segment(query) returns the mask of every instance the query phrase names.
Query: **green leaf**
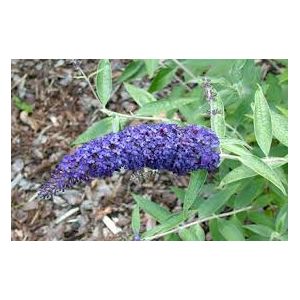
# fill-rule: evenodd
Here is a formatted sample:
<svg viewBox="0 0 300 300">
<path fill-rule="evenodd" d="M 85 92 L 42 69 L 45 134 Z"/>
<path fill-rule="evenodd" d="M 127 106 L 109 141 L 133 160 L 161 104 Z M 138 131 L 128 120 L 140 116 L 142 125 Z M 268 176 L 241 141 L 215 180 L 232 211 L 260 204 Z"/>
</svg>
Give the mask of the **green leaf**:
<svg viewBox="0 0 300 300">
<path fill-rule="evenodd" d="M 141 70 L 143 68 L 144 64 L 142 60 L 135 60 L 128 64 L 122 74 L 118 79 L 117 82 L 120 83 L 131 79 L 137 75 Z"/>
<path fill-rule="evenodd" d="M 220 232 L 218 226 L 218 219 L 213 219 L 209 221 L 209 231 L 213 241 L 224 241 L 225 239 L 221 233 Z"/>
<path fill-rule="evenodd" d="M 157 59 L 145 59 L 144 61 L 145 63 L 147 72 L 150 78 L 152 78 L 156 70 L 159 66 L 159 61 L 161 60 Z"/>
<path fill-rule="evenodd" d="M 15 96 L 13 96 L 13 100 L 15 105 L 19 110 L 24 111 L 28 113 L 30 113 L 34 110 L 33 109 L 31 104 L 26 102 L 26 101 L 21 100 L 19 97 Z"/>
<path fill-rule="evenodd" d="M 133 210 L 132 215 L 131 225 L 133 232 L 135 235 L 139 234 L 140 230 L 140 219 L 139 206 L 137 205 L 135 205 Z"/>
<path fill-rule="evenodd" d="M 212 215 L 217 212 L 220 208 L 224 206 L 230 198 L 236 191 L 239 185 L 240 184 L 233 184 L 235 185 L 228 186 L 224 189 L 218 192 L 207 199 L 207 200 L 200 204 L 198 208 L 198 212 L 199 218 L 204 218 Z"/>
<path fill-rule="evenodd" d="M 288 119 L 282 115 L 279 114 L 271 110 L 271 114 L 272 124 L 273 134 L 276 139 L 280 141 L 283 145 L 288 146 Z"/>
<path fill-rule="evenodd" d="M 181 241 L 181 239 L 177 233 L 173 233 L 166 235 L 162 238 L 164 238 L 164 241 Z"/>
<path fill-rule="evenodd" d="M 273 229 L 267 226 L 259 224 L 252 224 L 248 225 L 243 225 L 243 229 L 244 228 L 253 232 L 261 236 L 265 237 L 270 238 L 273 232 Z"/>
<path fill-rule="evenodd" d="M 178 233 L 181 239 L 185 241 L 204 241 L 205 239 L 205 233 L 203 229 L 199 224 L 196 224 L 192 226 L 191 227 L 180 230 Z"/>
<path fill-rule="evenodd" d="M 156 75 L 153 79 L 149 88 L 148 91 L 151 93 L 158 91 L 162 89 L 168 84 L 170 83 L 175 73 L 176 69 L 172 68 L 174 67 L 169 67 L 167 68 L 162 68 Z"/>
<path fill-rule="evenodd" d="M 267 226 L 268 227 L 273 228 L 274 226 L 273 218 L 265 214 L 265 211 L 249 211 L 247 215 L 249 220 L 254 223 Z"/>
<path fill-rule="evenodd" d="M 284 117 L 288 118 L 288 109 L 285 108 L 281 106 L 276 106 L 276 107 L 281 113 Z"/>
<path fill-rule="evenodd" d="M 266 99 L 260 86 L 255 93 L 254 114 L 254 130 L 256 139 L 259 146 L 266 156 L 268 156 L 272 140 L 272 126 L 270 110 Z"/>
<path fill-rule="evenodd" d="M 240 166 L 234 169 L 225 176 L 222 180 L 220 184 L 220 186 L 223 186 L 227 184 L 241 180 L 245 178 L 247 178 L 252 177 L 257 175 L 257 173 L 248 168 L 244 166 Z"/>
<path fill-rule="evenodd" d="M 195 201 L 206 179 L 207 175 L 207 171 L 203 170 L 200 170 L 192 172 L 188 188 L 185 194 L 183 209 L 186 213 L 191 207 Z"/>
<path fill-rule="evenodd" d="M 224 237 L 227 241 L 244 241 L 245 239 L 242 232 L 239 229 L 232 221 L 228 220 L 218 219 L 218 227 L 220 232 Z"/>
<path fill-rule="evenodd" d="M 262 193 L 263 189 L 265 183 L 263 179 L 259 178 L 259 180 L 249 180 L 243 188 L 234 198 L 234 208 L 237 209 L 245 207 L 251 204 L 252 200 L 253 200 Z"/>
<path fill-rule="evenodd" d="M 146 104 L 151 102 L 155 102 L 156 101 L 155 97 L 146 91 L 140 88 L 138 88 L 130 84 L 126 83 L 125 82 L 125 87 L 127 91 L 137 104 L 141 107 Z"/>
<path fill-rule="evenodd" d="M 250 155 L 251 153 L 250 151 L 245 148 L 239 145 L 235 144 L 223 143 L 221 146 L 223 150 L 225 150 L 229 152 L 231 152 L 238 155 Z"/>
<path fill-rule="evenodd" d="M 280 84 L 287 83 L 288 81 L 288 69 L 286 69 L 288 68 L 284 69 L 282 73 L 279 75 L 278 76 L 279 82 Z"/>
<path fill-rule="evenodd" d="M 114 133 L 119 132 L 120 128 L 120 119 L 118 115 L 116 115 L 113 117 L 112 124 L 112 130 Z"/>
<path fill-rule="evenodd" d="M 136 202 L 142 210 L 143 210 L 150 215 L 156 220 L 161 223 L 163 222 L 171 216 L 171 214 L 167 209 L 162 207 L 156 203 L 152 201 L 148 198 L 141 196 L 133 194 L 132 195 L 133 197 Z"/>
<path fill-rule="evenodd" d="M 282 191 L 283 194 L 286 195 L 286 192 L 284 187 L 275 171 L 268 165 L 259 158 L 253 155 L 244 155 L 239 158 L 239 159 L 242 163 L 242 164 L 251 169 L 271 182 Z"/>
<path fill-rule="evenodd" d="M 105 106 L 109 100 L 112 90 L 112 73 L 110 64 L 109 60 L 105 59 L 104 59 L 99 62 L 98 67 L 96 79 L 96 90 L 100 100 L 102 102 L 103 106 Z"/>
<path fill-rule="evenodd" d="M 253 177 L 258 175 L 257 172 L 256 172 L 249 168 L 243 165 L 234 169 L 225 176 L 222 180 L 219 186 L 223 186 L 227 184 L 247 178 Z M 287 163 L 287 158 L 275 157 L 269 157 L 262 160 L 273 169 L 277 168 Z"/>
<path fill-rule="evenodd" d="M 112 117 L 108 117 L 106 118 L 101 120 L 97 122 L 96 122 L 91 126 L 83 133 L 76 138 L 75 141 L 73 141 L 71 145 L 75 145 L 85 143 L 96 138 L 100 137 L 109 133 L 113 130 L 112 126 L 113 122 L 113 118 Z"/>
<path fill-rule="evenodd" d="M 198 100 L 195 98 L 179 98 L 175 99 L 162 100 L 154 102 L 153 102 L 146 104 L 137 111 L 137 115 L 149 116 L 154 115 L 158 115 L 162 112 L 166 112 L 171 110 L 173 109 L 177 109 L 182 106 L 186 105 L 193 102 Z"/>
<path fill-rule="evenodd" d="M 143 238 L 147 238 L 146 239 L 154 235 L 164 233 L 172 229 L 176 228 L 176 226 L 180 225 L 186 218 L 186 216 L 182 212 L 171 215 L 167 220 L 166 220 L 161 224 L 154 227 L 143 234 Z M 191 212 L 188 213 L 192 214 Z"/>
<path fill-rule="evenodd" d="M 275 228 L 278 233 L 283 234 L 287 231 L 288 227 L 288 206 L 286 203 L 279 211 L 276 217 L 275 224 Z"/>
<path fill-rule="evenodd" d="M 213 131 L 215 131 L 218 137 L 221 138 L 225 136 L 226 128 L 225 124 L 224 107 L 222 100 L 220 96 L 221 95 L 217 95 L 215 101 L 211 101 L 211 110 L 216 112 L 211 115 L 211 127 Z"/>
<path fill-rule="evenodd" d="M 234 138 L 229 138 L 225 137 L 227 138 L 221 138 L 220 141 L 221 148 L 222 146 L 231 145 L 238 145 L 248 147 L 246 148 L 251 149 L 251 147 L 244 141 L 240 139 Z"/>
</svg>

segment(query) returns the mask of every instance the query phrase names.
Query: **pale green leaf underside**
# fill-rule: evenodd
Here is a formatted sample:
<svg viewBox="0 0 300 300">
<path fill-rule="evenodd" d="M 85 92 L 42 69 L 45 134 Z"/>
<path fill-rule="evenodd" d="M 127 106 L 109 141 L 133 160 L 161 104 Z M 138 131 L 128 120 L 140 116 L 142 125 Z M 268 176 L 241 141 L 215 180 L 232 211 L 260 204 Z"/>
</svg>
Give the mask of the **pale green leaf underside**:
<svg viewBox="0 0 300 300">
<path fill-rule="evenodd" d="M 158 115 L 162 112 L 166 112 L 171 110 L 173 109 L 177 109 L 182 106 L 189 104 L 195 101 L 197 101 L 197 98 L 176 98 L 178 99 L 174 99 L 162 100 L 158 101 L 149 103 L 146 104 L 137 111 L 137 115 L 142 115 L 147 116 Z"/>
<path fill-rule="evenodd" d="M 259 146 L 265 155 L 268 156 L 270 150 L 272 139 L 272 126 L 270 110 L 266 99 L 260 86 L 255 93 L 254 112 L 254 130 L 256 139 Z"/>
<path fill-rule="evenodd" d="M 157 101 L 156 100 L 154 96 L 145 90 L 134 86 L 128 83 L 125 83 L 125 87 L 127 91 L 137 104 L 141 107 L 148 103 L 153 102 Z"/>
<path fill-rule="evenodd" d="M 108 102 L 111 95 L 112 89 L 112 73 L 110 64 L 109 60 L 105 59 L 104 59 L 99 62 L 96 78 L 96 90 L 101 102 L 105 106 L 107 102 Z"/>
<path fill-rule="evenodd" d="M 132 229 L 134 234 L 138 234 L 140 230 L 140 218 L 139 207 L 140 206 L 136 205 L 133 210 L 132 214 L 132 218 L 131 223 Z"/>
<path fill-rule="evenodd" d="M 105 135 L 113 131 L 112 125 L 113 123 L 113 119 L 112 117 L 108 117 L 106 118 L 96 122 L 91 126 L 83 133 L 77 137 L 75 141 L 72 142 L 72 145 L 75 145 L 84 143 L 94 139 Z"/>
<path fill-rule="evenodd" d="M 147 213 L 156 220 L 161 223 L 162 222 L 169 218 L 171 215 L 171 214 L 167 209 L 152 201 L 146 197 L 141 196 L 133 194 L 132 195 L 134 199 L 141 209 Z"/>
<path fill-rule="evenodd" d="M 272 124 L 273 134 L 276 139 L 280 141 L 283 145 L 288 146 L 288 119 L 282 115 L 279 114 L 271 110 L 271 114 Z"/>
<path fill-rule="evenodd" d="M 192 172 L 188 188 L 185 194 L 184 203 L 183 208 L 185 212 L 188 211 L 193 204 L 201 189 L 206 179 L 207 173 L 205 170 L 200 170 Z"/>
<path fill-rule="evenodd" d="M 258 175 L 258 173 L 251 169 L 243 165 L 234 169 L 225 176 L 222 180 L 220 184 L 220 186 L 221 186 L 247 178 L 253 177 Z M 273 169 L 277 168 L 287 163 L 287 159 L 283 158 L 271 157 L 267 159 L 263 159 L 264 162 Z"/>
<path fill-rule="evenodd" d="M 251 169 L 271 182 L 281 190 L 284 195 L 286 195 L 286 192 L 284 187 L 275 171 L 272 168 L 259 158 L 255 156 L 251 155 L 244 155 L 246 156 L 242 156 L 238 159 L 242 162 L 242 164 Z"/>
</svg>

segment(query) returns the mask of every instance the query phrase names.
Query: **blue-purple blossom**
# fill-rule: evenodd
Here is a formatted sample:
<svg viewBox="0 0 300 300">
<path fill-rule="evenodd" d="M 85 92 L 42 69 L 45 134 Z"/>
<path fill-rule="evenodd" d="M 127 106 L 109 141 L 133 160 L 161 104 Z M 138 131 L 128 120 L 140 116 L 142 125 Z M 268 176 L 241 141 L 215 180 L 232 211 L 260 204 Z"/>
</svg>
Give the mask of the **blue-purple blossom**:
<svg viewBox="0 0 300 300">
<path fill-rule="evenodd" d="M 219 141 L 215 133 L 209 129 L 193 125 L 183 127 L 173 124 L 143 124 L 129 127 L 117 133 L 112 133 L 84 144 L 78 148 L 71 154 L 65 156 L 52 173 L 50 178 L 46 183 L 42 185 L 39 191 L 39 195 L 44 198 L 48 198 L 60 191 L 71 187 L 79 182 L 86 182 L 94 178 L 98 178 L 110 176 L 121 168 L 134 171 L 140 170 L 145 167 L 160 170 L 167 170 L 179 175 L 184 175 L 191 171 L 199 169 L 205 169 L 209 171 L 215 170 L 218 166 L 220 160 L 220 156 L 218 152 Z"/>
</svg>

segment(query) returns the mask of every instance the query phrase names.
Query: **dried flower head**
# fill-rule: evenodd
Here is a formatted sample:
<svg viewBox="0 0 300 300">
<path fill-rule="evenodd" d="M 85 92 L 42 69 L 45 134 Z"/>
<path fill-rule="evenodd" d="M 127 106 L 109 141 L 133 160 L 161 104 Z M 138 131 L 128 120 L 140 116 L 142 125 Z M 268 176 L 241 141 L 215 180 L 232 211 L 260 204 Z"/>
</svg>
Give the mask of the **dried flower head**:
<svg viewBox="0 0 300 300">
<path fill-rule="evenodd" d="M 203 80 L 202 87 L 204 91 L 204 94 L 205 98 L 208 102 L 213 101 L 215 101 L 215 96 L 216 98 L 217 94 L 215 90 L 212 85 L 211 80 L 207 78 L 204 78 Z"/>
<path fill-rule="evenodd" d="M 204 169 L 211 171 L 217 168 L 220 158 L 218 151 L 219 141 L 215 133 L 208 129 L 194 125 L 183 127 L 173 124 L 143 124 L 141 125 L 128 127 L 117 133 L 112 133 L 100 138 L 91 141 L 76 149 L 74 153 L 65 156 L 52 173 L 50 178 L 46 183 L 42 185 L 39 191 L 39 195 L 44 198 L 48 198 L 60 191 L 70 187 L 79 182 L 86 182 L 94 178 L 98 178 L 112 175 L 114 171 L 118 171 L 122 168 L 135 171 L 142 169 L 145 167 L 158 170 L 168 170 L 179 175 L 184 175 L 191 171 L 199 169 Z"/>
</svg>

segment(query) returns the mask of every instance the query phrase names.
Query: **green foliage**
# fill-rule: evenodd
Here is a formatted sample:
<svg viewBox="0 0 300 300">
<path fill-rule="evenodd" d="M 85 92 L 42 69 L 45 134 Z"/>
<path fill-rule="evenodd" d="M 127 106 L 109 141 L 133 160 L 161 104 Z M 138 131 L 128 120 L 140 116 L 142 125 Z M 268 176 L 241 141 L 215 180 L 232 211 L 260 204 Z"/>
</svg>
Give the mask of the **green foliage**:
<svg viewBox="0 0 300 300">
<path fill-rule="evenodd" d="M 262 90 L 260 85 L 255 94 L 254 113 L 254 130 L 257 142 L 263 152 L 264 152 L 265 156 L 268 156 L 272 140 L 272 127 L 271 116 L 269 107 Z"/>
<path fill-rule="evenodd" d="M 198 170 L 200 171 L 196 171 L 192 172 L 190 179 L 189 185 L 187 191 L 185 192 L 183 209 L 185 213 L 190 209 L 195 201 L 197 196 L 201 189 L 205 181 L 207 176 L 207 172 L 203 170 Z"/>
<path fill-rule="evenodd" d="M 127 91 L 137 104 L 141 107 L 146 104 L 152 102 L 156 101 L 155 97 L 146 91 L 140 88 L 138 88 L 128 83 L 125 83 L 124 85 Z"/>
<path fill-rule="evenodd" d="M 111 95 L 112 89 L 112 75 L 111 68 L 109 60 L 104 59 L 99 62 L 96 78 L 96 88 L 98 96 L 104 107 L 106 105 Z"/>
<path fill-rule="evenodd" d="M 108 117 L 96 122 L 83 133 L 76 138 L 72 143 L 72 145 L 82 144 L 98 137 L 100 137 L 109 133 L 113 131 L 113 119 L 112 117 Z"/>
<path fill-rule="evenodd" d="M 149 77 L 152 78 L 159 65 L 159 59 L 146 59 L 144 60 L 147 72 Z"/>
<path fill-rule="evenodd" d="M 122 83 L 122 82 L 131 80 L 137 77 L 143 70 L 144 65 L 143 61 L 139 60 L 135 60 L 128 64 L 127 66 L 120 77 L 118 79 L 118 83 Z"/>
<path fill-rule="evenodd" d="M 136 203 L 132 215 L 132 230 L 134 235 L 139 235 L 144 212 L 158 223 L 152 228 L 141 232 L 142 240 L 162 239 L 169 241 L 202 241 L 206 239 L 216 241 L 273 240 L 288 240 L 288 214 L 287 193 L 288 179 L 288 64 L 287 60 L 269 60 L 272 65 L 277 64 L 276 74 L 269 71 L 266 75 L 260 63 L 252 59 L 224 60 L 203 59 L 195 60 L 170 60 L 146 59 L 130 61 L 115 82 L 113 82 L 109 60 L 100 60 L 96 80 L 96 90 L 107 117 L 97 121 L 74 141 L 73 145 L 83 143 L 100 136 L 121 130 L 132 119 L 146 120 L 185 124 L 194 124 L 209 127 L 216 132 L 220 139 L 221 164 L 218 171 L 212 175 L 202 171 L 191 172 L 187 187 L 171 187 L 170 192 L 174 193 L 178 200 L 176 210 L 165 208 L 154 199 L 141 195 L 131 194 Z M 139 107 L 133 114 L 125 116 L 118 112 L 113 112 L 108 109 L 112 90 L 121 84 L 122 89 L 127 91 L 131 101 L 135 102 Z M 216 93 L 215 100 L 208 102 L 205 98 L 203 83 L 204 77 L 208 79 Z M 139 80 L 146 81 L 147 90 L 136 85 Z M 21 110 L 26 110 L 19 100 L 13 100 Z"/>
<path fill-rule="evenodd" d="M 33 108 L 31 104 L 27 103 L 27 102 L 22 100 L 18 97 L 17 96 L 13 96 L 13 100 L 15 105 L 19 110 L 24 111 L 28 113 L 32 113 L 33 112 Z"/>
<path fill-rule="evenodd" d="M 153 79 L 149 88 L 148 91 L 151 93 L 155 92 L 162 89 L 168 84 L 170 83 L 175 73 L 176 69 L 175 69 L 171 67 L 166 67 L 168 68 L 162 68 Z"/>
<path fill-rule="evenodd" d="M 199 224 L 194 224 L 196 225 L 192 225 L 190 228 L 186 228 L 179 231 L 179 235 L 182 240 L 187 241 L 204 241 L 205 239 L 205 233 L 203 229 Z"/>
<path fill-rule="evenodd" d="M 131 226 L 134 234 L 137 235 L 139 234 L 140 230 L 140 215 L 139 206 L 137 205 L 136 204 L 132 212 L 132 219 Z"/>
<path fill-rule="evenodd" d="M 284 116 L 275 112 L 276 111 L 271 111 L 272 126 L 273 132 L 273 136 L 284 145 L 287 146 L 288 146 L 288 121 L 287 117 Z"/>
<path fill-rule="evenodd" d="M 163 112 L 167 112 L 174 109 L 180 108 L 180 107 L 191 103 L 198 100 L 195 98 L 179 98 L 175 99 L 170 99 L 153 102 L 145 104 L 144 106 L 137 111 L 137 115 L 141 115 L 146 116 L 156 115 Z"/>
</svg>

